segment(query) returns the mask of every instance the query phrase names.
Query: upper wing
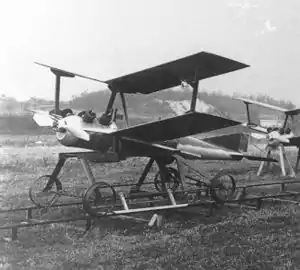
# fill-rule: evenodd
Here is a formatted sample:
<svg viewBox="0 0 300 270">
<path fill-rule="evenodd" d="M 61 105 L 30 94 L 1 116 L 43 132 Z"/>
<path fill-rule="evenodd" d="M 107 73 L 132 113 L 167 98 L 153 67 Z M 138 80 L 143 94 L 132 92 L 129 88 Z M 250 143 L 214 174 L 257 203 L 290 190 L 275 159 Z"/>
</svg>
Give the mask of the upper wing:
<svg viewBox="0 0 300 270">
<path fill-rule="evenodd" d="M 276 106 L 268 104 L 261 102 L 260 102 L 245 98 L 234 98 L 234 99 L 242 101 L 245 103 L 250 104 L 254 104 L 263 107 L 273 110 L 277 111 L 282 112 L 288 115 L 296 115 L 300 113 L 300 109 L 293 109 L 291 110 Z"/>
<path fill-rule="evenodd" d="M 109 80 L 105 81 L 112 88 L 124 93 L 138 93 L 147 94 L 180 85 L 182 81 L 195 81 L 216 76 L 248 67 L 250 66 L 218 55 L 202 51 L 202 52 L 182 58 L 157 66 L 153 67 L 134 73 Z"/>
<path fill-rule="evenodd" d="M 122 137 L 128 137 L 137 139 L 142 140 L 146 142 L 156 142 L 170 140 L 209 131 L 217 129 L 223 128 L 240 124 L 240 123 L 235 121 L 224 118 L 203 113 L 194 112 L 190 112 L 185 114 L 162 120 L 143 124 L 112 132 L 111 135 L 114 135 Z"/>
<path fill-rule="evenodd" d="M 250 66 L 215 54 L 202 51 L 202 52 L 195 54 L 153 67 L 127 75 L 105 81 L 94 78 L 71 72 L 37 62 L 34 63 L 51 69 L 51 71 L 62 76 L 69 77 L 79 77 L 103 83 L 108 84 L 110 89 L 114 89 L 114 91 L 125 93 L 138 93 L 147 94 L 180 85 L 182 81 L 195 81 L 216 76 L 248 67 Z"/>
</svg>

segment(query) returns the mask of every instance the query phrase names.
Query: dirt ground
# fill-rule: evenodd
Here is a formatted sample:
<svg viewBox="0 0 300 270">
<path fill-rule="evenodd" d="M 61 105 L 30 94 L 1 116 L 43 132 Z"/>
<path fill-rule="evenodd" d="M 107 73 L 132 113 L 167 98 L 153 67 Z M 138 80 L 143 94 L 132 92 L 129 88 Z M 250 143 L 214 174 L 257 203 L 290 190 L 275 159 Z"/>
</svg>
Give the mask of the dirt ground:
<svg viewBox="0 0 300 270">
<path fill-rule="evenodd" d="M 166 218 L 161 228 L 148 228 L 146 223 L 116 219 L 101 219 L 86 236 L 80 237 L 79 229 L 84 227 L 84 222 L 78 222 L 74 225 L 49 225 L 20 229 L 17 241 L 11 242 L 0 241 L 0 269 L 145 269 L 296 269 L 300 268 L 300 229 L 299 225 L 300 215 L 299 206 L 288 204 L 276 204 L 257 210 L 248 210 L 244 208 L 233 208 L 224 207 L 216 210 L 213 216 L 207 217 L 199 207 L 192 214 L 175 213 Z M 17 136 L 18 137 L 0 137 L 0 199 L 1 209 L 22 207 L 32 205 L 28 197 L 28 189 L 38 176 L 51 173 L 57 160 L 57 154 L 62 151 L 66 152 L 66 148 L 58 145 L 51 137 Z M 111 183 L 126 182 L 135 182 L 141 173 L 145 163 L 144 159 L 135 158 L 116 164 L 92 165 L 92 169 L 97 179 Z M 192 164 L 210 177 L 222 169 L 229 170 L 238 181 L 249 181 L 259 180 L 255 175 L 259 162 L 207 162 L 203 161 Z M 79 163 L 75 160 L 67 163 L 60 178 L 71 191 L 84 188 L 87 182 Z M 59 209 L 45 212 L 38 210 L 33 214 L 37 218 L 58 217 L 72 215 L 83 210 L 77 208 Z M 275 174 L 268 174 L 263 178 L 268 180 L 278 178 Z M 16 214 L 9 217 L 16 220 L 22 219 L 24 215 Z M 8 216 L 1 214 L 1 225 L 7 222 Z M 0 236 L 7 236 L 10 231 L 0 231 Z M 154 176 L 154 170 L 149 176 Z M 294 156 L 294 151 L 289 154 Z"/>
</svg>

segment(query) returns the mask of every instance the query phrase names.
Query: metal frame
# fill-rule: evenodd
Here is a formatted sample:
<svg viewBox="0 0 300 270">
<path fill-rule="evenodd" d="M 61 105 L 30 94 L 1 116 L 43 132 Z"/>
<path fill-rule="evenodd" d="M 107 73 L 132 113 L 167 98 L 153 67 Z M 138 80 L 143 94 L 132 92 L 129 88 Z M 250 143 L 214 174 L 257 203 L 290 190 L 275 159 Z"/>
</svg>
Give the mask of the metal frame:
<svg viewBox="0 0 300 270">
<path fill-rule="evenodd" d="M 79 159 L 82 165 L 90 184 L 91 184 L 95 183 L 95 179 L 89 166 L 88 161 L 103 162 L 118 162 L 121 160 L 120 157 L 117 152 L 107 153 L 103 154 L 98 152 L 93 151 L 89 152 L 71 152 L 59 153 L 59 157 L 58 161 L 44 190 L 45 191 L 49 190 L 55 182 L 58 187 L 58 191 L 62 189 L 62 185 L 58 178 L 57 178 L 62 168 L 67 160 L 67 159 L 71 158 L 75 158 Z"/>
<path fill-rule="evenodd" d="M 267 146 L 266 149 L 266 157 L 269 158 L 270 158 L 272 152 L 277 151 L 275 150 L 279 149 L 280 163 L 280 165 L 282 176 L 286 176 L 285 161 L 285 159 L 289 169 L 289 173 L 290 171 L 289 175 L 291 177 L 295 177 L 296 175 L 295 170 L 297 170 L 298 164 L 300 158 L 299 154 L 299 150 L 298 152 L 297 163 L 294 171 L 290 161 L 287 156 L 286 153 L 285 148 L 283 144 L 281 144 L 275 149 L 270 146 Z M 260 176 L 262 171 L 265 164 L 265 161 L 262 161 L 259 167 L 257 172 L 257 176 Z M 270 163 L 271 162 L 267 162 L 267 167 L 269 167 Z"/>
<path fill-rule="evenodd" d="M 297 204 L 300 205 L 300 201 L 283 199 L 281 198 L 300 196 L 300 192 L 290 191 L 286 190 L 286 185 L 295 183 L 300 184 L 300 181 L 292 180 L 288 181 L 281 181 L 270 183 L 253 183 L 255 184 L 236 186 L 237 189 L 241 190 L 237 197 L 237 198 L 227 201 L 224 205 L 237 207 L 235 206 L 244 206 L 259 210 L 261 207 L 263 202 L 267 202 L 271 200 L 274 204 L 276 202 Z M 135 209 L 129 207 L 127 201 L 133 198 L 132 195 L 136 198 L 149 196 L 149 194 L 135 194 L 130 195 L 126 198 L 122 192 L 118 193 L 123 209 L 121 210 L 99 213 L 98 218 L 108 217 L 131 218 L 126 215 L 147 212 L 155 212 L 149 222 L 145 219 L 139 218 L 133 218 L 138 221 L 148 222 L 148 226 L 152 227 L 154 225 L 160 226 L 162 222 L 162 215 L 156 213 L 161 212 L 165 212 L 169 210 L 180 209 L 208 205 L 209 207 L 209 215 L 211 215 L 216 206 L 215 202 L 208 200 L 198 201 L 190 203 L 178 203 L 175 198 L 174 194 L 177 194 L 168 189 L 166 193 L 168 195 L 169 203 L 165 205 L 140 208 Z M 86 220 L 86 226 L 85 233 L 91 228 L 94 218 L 88 215 L 84 215 L 77 217 L 48 220 L 40 220 L 34 219 L 32 214 L 33 210 L 41 209 L 38 207 L 26 207 L 22 208 L 5 210 L 0 210 L 0 214 L 22 211 L 26 211 L 26 219 L 22 222 L 0 226 L 0 230 L 11 230 L 11 238 L 4 239 L 10 241 L 17 239 L 17 234 L 19 228 L 50 224 L 61 223 L 82 220 Z M 280 188 L 280 193 L 261 196 L 257 196 L 245 197 L 246 189 L 263 186 L 274 186 L 279 184 Z M 66 207 L 73 205 L 82 205 L 82 203 L 66 203 L 64 204 L 52 205 L 51 208 Z M 255 202 L 255 205 L 244 205 L 248 202 Z M 154 193 L 154 194 L 158 195 L 160 194 Z"/>
<path fill-rule="evenodd" d="M 59 190 L 61 190 L 62 186 L 61 182 L 57 178 L 59 174 L 67 159 L 71 158 L 75 158 L 79 159 L 81 163 L 85 173 L 91 185 L 95 183 L 95 179 L 88 163 L 88 161 L 93 161 L 98 163 L 117 162 L 122 160 L 117 152 L 107 153 L 102 154 L 98 152 L 92 151 L 94 152 L 73 152 L 59 153 L 59 157 L 58 161 L 44 190 L 45 191 L 49 190 L 55 182 L 57 185 Z M 138 181 L 135 185 L 131 192 L 139 191 L 152 167 L 155 161 L 158 165 L 159 169 L 162 173 L 161 175 L 164 180 L 166 173 L 165 175 L 166 164 L 162 160 L 151 157 L 145 167 Z M 180 173 L 180 166 L 180 163 L 175 159 L 177 161 L 177 165 Z M 181 180 L 182 182 L 183 176 L 181 172 Z"/>
</svg>

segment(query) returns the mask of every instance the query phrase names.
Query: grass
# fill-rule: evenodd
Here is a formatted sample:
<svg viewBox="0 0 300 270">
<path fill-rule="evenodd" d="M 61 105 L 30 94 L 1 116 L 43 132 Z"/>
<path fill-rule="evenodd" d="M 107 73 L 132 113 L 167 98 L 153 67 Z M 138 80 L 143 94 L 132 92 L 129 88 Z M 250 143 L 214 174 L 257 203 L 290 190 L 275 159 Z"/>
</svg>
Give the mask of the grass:
<svg viewBox="0 0 300 270">
<path fill-rule="evenodd" d="M 77 222 L 77 227 L 64 225 L 52 225 L 20 229 L 18 241 L 8 243 L 0 241 L 0 269 L 164 269 L 295 269 L 300 263 L 300 229 L 299 224 L 300 212 L 299 207 L 290 205 L 272 205 L 259 211 L 225 208 L 219 209 L 212 217 L 206 217 L 200 213 L 202 209 L 195 209 L 192 214 L 174 213 L 166 219 L 161 229 L 148 229 L 146 224 L 133 221 L 103 219 L 82 239 L 71 235 L 83 226 L 82 222 Z M 67 149 L 54 143 L 52 138 L 45 136 L 40 138 L 46 146 L 34 144 L 34 138 L 30 144 L 22 144 L 25 138 L 20 136 L 12 143 L 5 143 L 6 138 L 1 138 L 0 191 L 2 208 L 30 205 L 28 197 L 28 188 L 39 175 L 50 173 L 55 165 L 58 153 Z M 131 159 L 117 164 L 93 165 L 92 169 L 98 179 L 109 181 L 135 181 L 142 170 L 143 159 Z M 213 175 L 219 170 L 224 168 L 232 171 L 237 179 L 243 179 L 254 173 L 258 164 L 243 162 L 199 162 L 193 164 L 209 175 Z M 65 183 L 73 183 L 77 187 L 86 182 L 83 172 L 76 161 L 69 161 L 63 171 L 61 177 Z M 77 209 L 58 209 L 42 213 L 38 211 L 34 214 L 41 218 L 73 214 L 81 211 Z M 8 232 L 0 231 L 2 236 Z M 2 215 L 4 222 L 7 216 Z M 16 214 L 13 218 L 20 219 Z"/>
</svg>

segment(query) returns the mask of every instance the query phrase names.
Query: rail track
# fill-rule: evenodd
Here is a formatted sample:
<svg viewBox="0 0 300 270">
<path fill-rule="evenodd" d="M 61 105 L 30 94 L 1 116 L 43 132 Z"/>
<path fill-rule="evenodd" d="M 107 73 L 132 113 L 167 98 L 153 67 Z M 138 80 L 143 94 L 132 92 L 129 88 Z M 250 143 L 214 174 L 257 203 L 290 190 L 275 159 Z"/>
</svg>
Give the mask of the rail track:
<svg viewBox="0 0 300 270">
<path fill-rule="evenodd" d="M 5 238 L 5 240 L 16 240 L 18 236 L 18 229 L 26 227 L 31 227 L 52 224 L 71 222 L 82 220 L 86 221 L 84 232 L 88 232 L 92 226 L 93 220 L 110 217 L 115 217 L 125 219 L 132 218 L 138 221 L 147 222 L 150 227 L 155 225 L 160 226 L 165 212 L 172 210 L 184 209 L 194 207 L 201 207 L 206 209 L 206 215 L 212 215 L 215 209 L 227 206 L 231 206 L 238 207 L 242 205 L 254 209 L 260 209 L 263 203 L 268 202 L 273 202 L 290 203 L 300 205 L 300 201 L 298 201 L 300 195 L 300 191 L 289 190 L 287 186 L 300 184 L 300 180 L 286 180 L 269 183 L 265 182 L 255 183 L 236 186 L 233 194 L 225 201 L 216 201 L 211 199 L 207 189 L 202 187 L 192 189 L 173 191 L 169 188 L 163 192 L 147 192 L 143 191 L 135 193 L 130 193 L 125 196 L 123 192 L 119 192 L 115 194 L 109 194 L 97 205 L 90 203 L 87 199 L 97 188 L 107 188 L 107 184 L 102 182 L 97 182 L 88 189 L 86 193 L 86 199 L 80 202 L 70 203 L 53 204 L 43 208 L 36 206 L 27 207 L 12 209 L 4 209 L 0 210 L 0 215 L 7 215 L 19 212 L 26 212 L 25 220 L 14 222 L 9 222 L 0 226 L 0 230 L 8 230 L 11 232 L 10 237 Z M 42 209 L 48 210 L 55 208 L 67 208 L 73 206 L 81 207 L 86 211 L 79 215 L 74 217 L 64 217 L 56 219 L 38 219 L 33 216 L 34 211 Z M 265 187 L 264 194 L 249 193 L 248 190 L 254 188 L 260 188 Z M 138 217 L 132 217 L 132 215 L 144 213 L 150 213 L 154 215 L 149 219 Z M 279 187 L 279 190 L 267 192 L 270 187 L 274 188 Z M 296 189 L 295 186 L 291 189 Z M 108 202 L 108 204 L 103 203 Z"/>
</svg>

